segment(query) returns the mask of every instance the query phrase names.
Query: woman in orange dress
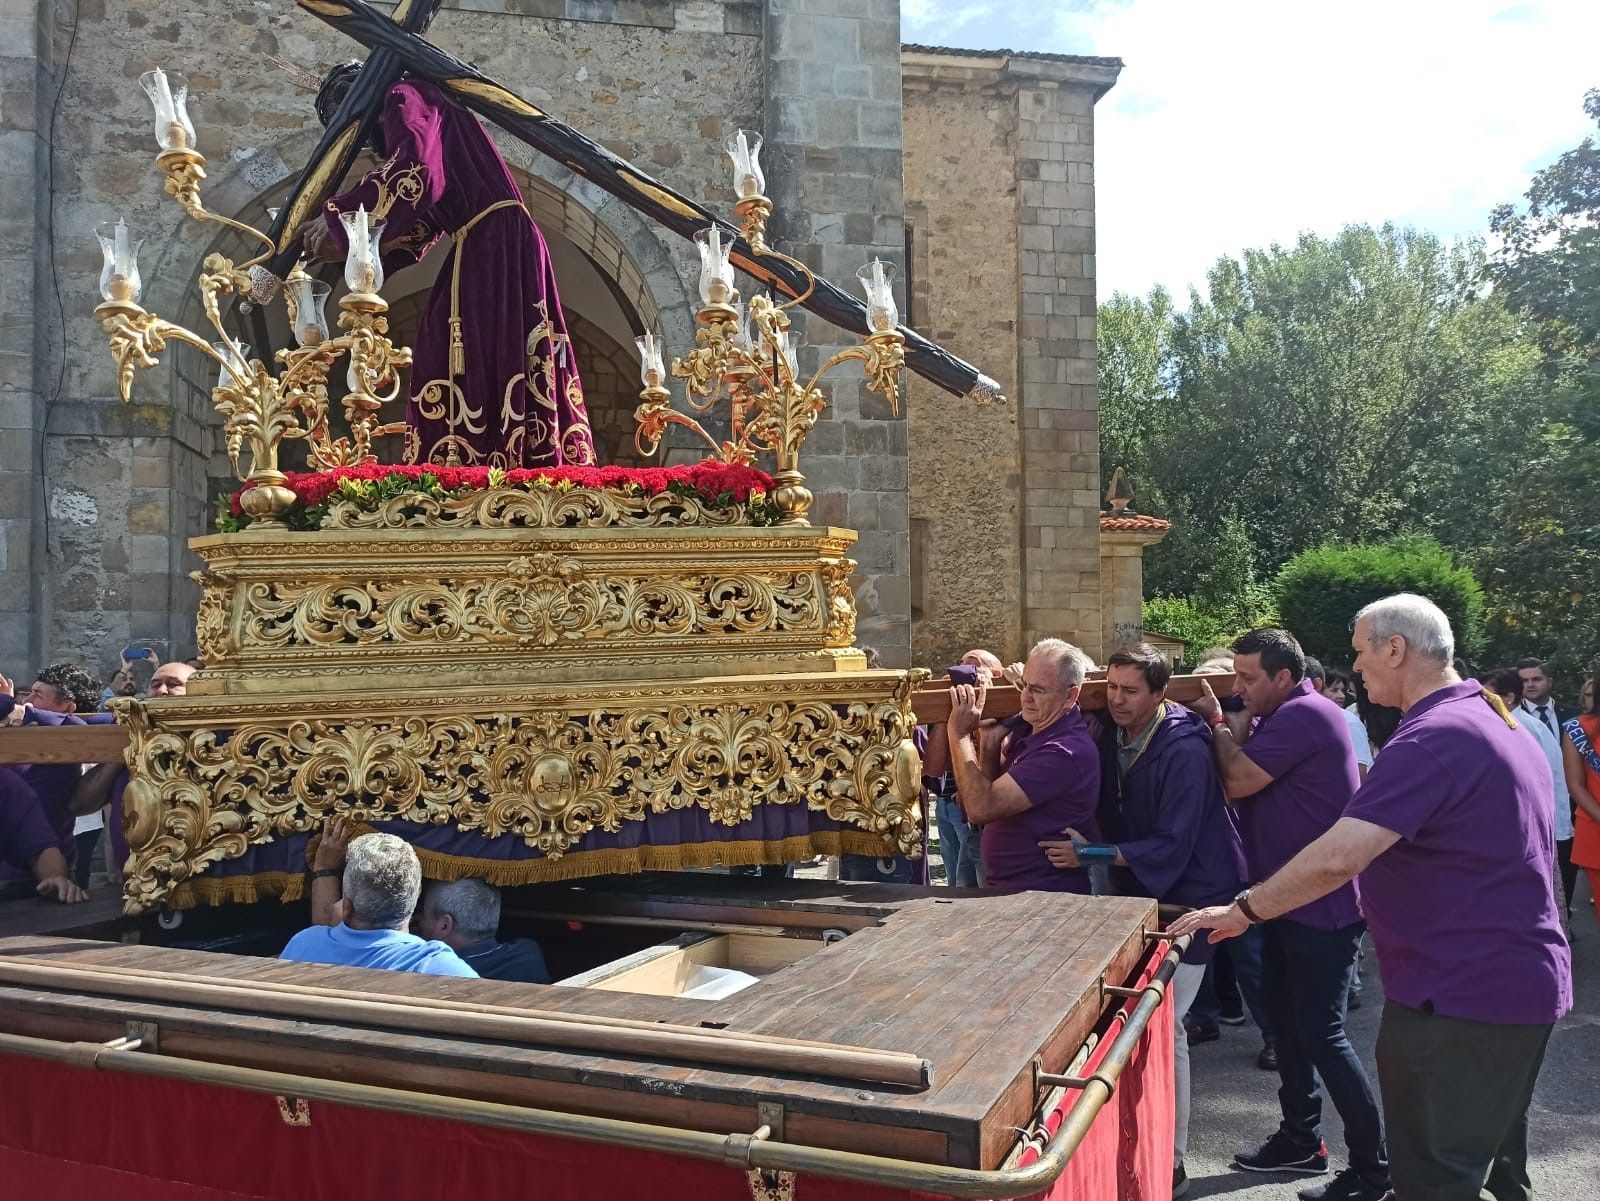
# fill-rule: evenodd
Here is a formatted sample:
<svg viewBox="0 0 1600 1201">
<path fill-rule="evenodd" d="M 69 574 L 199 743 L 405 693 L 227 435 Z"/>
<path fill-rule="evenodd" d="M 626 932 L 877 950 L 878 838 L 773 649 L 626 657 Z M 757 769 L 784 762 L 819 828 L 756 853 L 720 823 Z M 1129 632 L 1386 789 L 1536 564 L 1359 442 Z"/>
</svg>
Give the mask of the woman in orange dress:
<svg viewBox="0 0 1600 1201">
<path fill-rule="evenodd" d="M 1585 686 L 1581 713 L 1563 724 L 1564 772 L 1569 793 L 1576 807 L 1572 862 L 1585 870 L 1598 917 L 1600 919 L 1600 665 L 1597 665 L 1593 679 Z"/>
</svg>

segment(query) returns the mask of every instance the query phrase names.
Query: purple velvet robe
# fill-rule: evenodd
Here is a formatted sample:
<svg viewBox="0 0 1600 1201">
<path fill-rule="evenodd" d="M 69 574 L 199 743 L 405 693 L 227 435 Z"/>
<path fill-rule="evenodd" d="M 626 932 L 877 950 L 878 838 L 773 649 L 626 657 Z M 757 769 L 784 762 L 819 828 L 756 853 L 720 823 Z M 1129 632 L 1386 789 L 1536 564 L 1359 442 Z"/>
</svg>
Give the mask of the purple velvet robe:
<svg viewBox="0 0 1600 1201">
<path fill-rule="evenodd" d="M 384 218 L 383 250 L 386 273 L 417 262 L 439 238 L 448 234 L 456 240 L 431 292 L 414 342 L 405 462 L 495 466 L 507 468 L 594 464 L 594 449 L 579 376 L 548 250 L 500 153 L 477 119 L 429 82 L 407 79 L 390 88 L 382 118 L 389 158 L 346 193 L 329 201 L 325 221 L 342 256 L 348 243 L 339 214 L 361 206 Z M 460 254 L 459 312 L 464 359 L 451 376 L 452 271 Z M 483 215 L 491 206 L 507 200 L 516 204 Z"/>
</svg>

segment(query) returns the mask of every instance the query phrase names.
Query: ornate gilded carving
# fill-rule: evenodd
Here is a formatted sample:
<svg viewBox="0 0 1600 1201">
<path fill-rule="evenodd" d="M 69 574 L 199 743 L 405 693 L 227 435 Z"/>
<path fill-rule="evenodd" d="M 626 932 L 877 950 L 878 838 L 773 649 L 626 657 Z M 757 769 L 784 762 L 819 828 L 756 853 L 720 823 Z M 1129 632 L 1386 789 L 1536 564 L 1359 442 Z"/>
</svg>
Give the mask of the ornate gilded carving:
<svg viewBox="0 0 1600 1201">
<path fill-rule="evenodd" d="M 361 820 L 402 820 L 422 825 L 448 823 L 492 837 L 515 835 L 553 864 L 591 830 L 617 831 L 650 815 L 697 807 L 722 826 L 749 820 L 755 805 L 802 805 L 831 819 L 878 835 L 902 853 L 919 853 L 921 826 L 909 683 L 898 673 L 729 680 L 716 697 L 662 685 L 577 689 L 571 698 L 527 693 L 497 697 L 491 712 L 475 712 L 466 696 L 435 696 L 424 705 L 388 699 L 329 701 L 306 696 L 231 704 L 214 697 L 116 705 L 130 731 L 132 776 L 125 799 L 132 856 L 126 868 L 126 903 L 134 913 L 161 901 L 177 883 L 280 835 L 311 830 L 335 810 Z"/>
<path fill-rule="evenodd" d="M 835 629 L 831 600 L 825 612 L 817 571 L 701 573 L 672 578 L 661 575 L 590 578 L 579 560 L 546 554 L 513 558 L 500 572 L 419 582 L 413 579 L 336 582 L 294 580 L 252 581 L 239 589 L 240 619 L 235 626 L 225 617 L 231 590 L 221 581 L 203 593 L 200 628 L 203 651 L 219 662 L 242 653 L 278 648 L 395 645 L 555 646 L 559 643 L 766 631 Z"/>
<path fill-rule="evenodd" d="M 669 528 L 683 526 L 725 527 L 742 525 L 745 516 L 737 509 L 709 507 L 696 498 L 666 493 L 632 496 L 617 491 L 582 488 L 525 490 L 502 487 L 439 500 L 420 492 L 398 495 L 376 509 L 365 509 L 346 499 L 334 499 L 323 524 L 328 529 L 481 528 L 595 529 L 604 528 Z"/>
<path fill-rule="evenodd" d="M 826 562 L 822 565 L 822 573 L 826 584 L 828 600 L 828 612 L 825 645 L 830 648 L 843 648 L 853 646 L 856 622 L 856 603 L 849 581 L 857 565 L 853 559 L 839 559 Z"/>
</svg>

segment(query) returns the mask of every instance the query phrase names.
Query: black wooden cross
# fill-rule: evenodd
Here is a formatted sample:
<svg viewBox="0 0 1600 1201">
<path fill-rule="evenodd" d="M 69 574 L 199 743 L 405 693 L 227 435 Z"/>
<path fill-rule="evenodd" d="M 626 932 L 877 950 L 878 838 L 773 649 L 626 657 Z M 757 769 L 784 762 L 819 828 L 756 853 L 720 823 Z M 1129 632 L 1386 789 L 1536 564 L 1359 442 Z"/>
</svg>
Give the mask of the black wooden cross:
<svg viewBox="0 0 1600 1201">
<path fill-rule="evenodd" d="M 362 0 L 296 0 L 301 7 L 368 48 L 372 53 L 271 231 L 280 253 L 273 261 L 274 274 L 284 275 L 292 264 L 299 227 L 320 206 L 348 170 L 389 89 L 403 73 L 432 82 L 462 104 L 686 239 L 714 223 L 734 245 L 733 261 L 742 271 L 792 297 L 803 296 L 810 282 L 801 271 L 777 256 L 755 252 L 728 223 L 460 60 L 438 49 L 421 36 L 441 0 L 400 0 L 392 19 Z M 966 362 L 903 326 L 906 367 L 957 395 L 999 400 L 999 387 Z M 870 331 L 865 303 L 818 276 L 802 306 L 836 326 L 864 335 Z"/>
<path fill-rule="evenodd" d="M 300 233 L 308 219 L 321 219 L 323 204 L 343 180 L 381 119 L 385 99 L 391 86 L 400 80 L 407 70 L 390 49 L 380 48 L 373 50 L 282 205 L 269 233 L 275 251 L 267 269 L 281 279 L 289 273 L 300 254 Z M 377 16 L 409 35 L 419 36 L 425 33 L 444 0 L 399 0 L 391 17 Z M 317 13 L 321 0 L 305 7 Z"/>
</svg>

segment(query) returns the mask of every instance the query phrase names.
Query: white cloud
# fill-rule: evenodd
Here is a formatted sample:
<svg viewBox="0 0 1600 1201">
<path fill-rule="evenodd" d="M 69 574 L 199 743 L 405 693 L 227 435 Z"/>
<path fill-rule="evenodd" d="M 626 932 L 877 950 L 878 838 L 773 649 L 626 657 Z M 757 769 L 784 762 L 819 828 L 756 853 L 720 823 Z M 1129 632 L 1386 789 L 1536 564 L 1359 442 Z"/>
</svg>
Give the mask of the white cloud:
<svg viewBox="0 0 1600 1201">
<path fill-rule="evenodd" d="M 1142 292 L 1159 281 L 1183 296 L 1219 256 L 1294 238 L 1303 230 L 1329 234 L 1348 222 L 1393 220 L 1453 237 L 1482 234 L 1492 205 L 1520 197 L 1533 170 L 1592 130 L 1580 107 L 1584 91 L 1600 84 L 1600 3 L 1588 0 L 1350 0 L 1337 5 L 1299 0 L 1127 0 L 1060 4 L 1052 20 L 1027 19 L 1028 7 L 968 0 L 903 0 L 905 40 L 941 44 L 1119 56 L 1128 66 L 1097 110 L 1098 261 L 1102 297 L 1117 289 Z"/>
</svg>

